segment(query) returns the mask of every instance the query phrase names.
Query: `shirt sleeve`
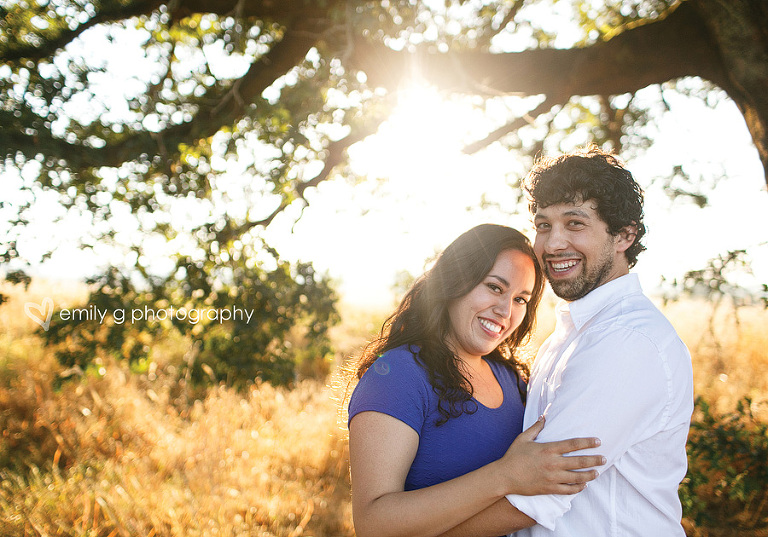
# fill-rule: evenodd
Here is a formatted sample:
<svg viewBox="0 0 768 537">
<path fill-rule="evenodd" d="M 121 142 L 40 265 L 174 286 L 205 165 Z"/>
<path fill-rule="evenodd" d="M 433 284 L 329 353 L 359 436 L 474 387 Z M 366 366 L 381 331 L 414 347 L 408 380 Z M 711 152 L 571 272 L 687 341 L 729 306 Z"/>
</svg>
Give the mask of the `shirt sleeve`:
<svg viewBox="0 0 768 537">
<path fill-rule="evenodd" d="M 613 327 L 588 333 L 581 337 L 577 347 L 567 359 L 561 373 L 545 380 L 543 388 L 549 392 L 545 427 L 537 438 L 537 442 L 547 442 L 577 437 L 598 437 L 602 442 L 598 448 L 578 451 L 573 455 L 600 454 L 606 456 L 607 464 L 597 469 L 601 472 L 612 465 L 635 444 L 652 435 L 669 420 L 670 382 L 669 371 L 656 344 L 644 335 L 625 327 Z M 574 495 L 552 495 L 530 496 L 508 495 L 507 499 L 517 508 L 548 529 L 553 530 L 557 519 L 568 511 Z"/>
<path fill-rule="evenodd" d="M 354 390 L 350 399 L 348 424 L 359 412 L 374 411 L 389 415 L 407 424 L 420 435 L 429 410 L 430 388 L 425 370 L 418 365 L 412 353 L 403 347 L 384 353 L 365 373 Z"/>
</svg>

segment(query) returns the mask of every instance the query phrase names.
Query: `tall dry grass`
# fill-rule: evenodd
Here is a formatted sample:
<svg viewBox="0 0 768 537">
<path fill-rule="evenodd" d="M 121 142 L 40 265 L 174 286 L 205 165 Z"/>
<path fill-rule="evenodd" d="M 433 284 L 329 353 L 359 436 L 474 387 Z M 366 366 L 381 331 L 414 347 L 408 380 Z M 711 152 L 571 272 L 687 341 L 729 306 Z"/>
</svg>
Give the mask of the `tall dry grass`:
<svg viewBox="0 0 768 537">
<path fill-rule="evenodd" d="M 1 473 L 0 506 L 3 522 L 2 535 L 233 535 L 296 536 L 306 532 L 318 536 L 350 535 L 346 443 L 337 425 L 337 414 L 328 389 L 316 382 L 302 382 L 294 390 L 276 389 L 266 384 L 255 385 L 246 395 L 225 387 L 212 388 L 202 399 L 190 400 L 171 374 L 149 382 L 113 364 L 106 367 L 104 376 L 68 383 L 55 392 L 51 369 L 13 370 L 17 375 L 0 389 L 0 405 L 3 409 L 4 442 L 10 449 L 5 458 L 14 464 Z"/>
<path fill-rule="evenodd" d="M 735 310 L 724 306 L 714 311 L 712 305 L 702 301 L 686 301 L 669 305 L 666 310 L 670 319 L 691 351 L 694 367 L 694 384 L 696 394 L 705 398 L 720 412 L 732 410 L 739 399 L 745 396 L 752 398 L 754 411 L 764 418 L 768 418 L 768 328 L 768 310 L 757 307 L 745 307 Z"/>
<path fill-rule="evenodd" d="M 57 291 L 49 288 L 38 294 L 16 296 L 0 310 L 0 423 L 3 437 L 0 452 L 0 535 L 8 537 L 34 535 L 107 536 L 338 536 L 352 535 L 346 442 L 331 390 L 319 381 L 303 381 L 290 390 L 257 383 L 244 394 L 220 385 L 202 392 L 186 386 L 171 358 L 143 375 L 133 374 L 122 365 L 103 360 L 99 371 L 62 382 L 61 369 L 31 330 L 36 325 L 18 313 L 23 299 L 36 301 Z M 160 354 L 173 355 L 167 348 Z"/>
</svg>

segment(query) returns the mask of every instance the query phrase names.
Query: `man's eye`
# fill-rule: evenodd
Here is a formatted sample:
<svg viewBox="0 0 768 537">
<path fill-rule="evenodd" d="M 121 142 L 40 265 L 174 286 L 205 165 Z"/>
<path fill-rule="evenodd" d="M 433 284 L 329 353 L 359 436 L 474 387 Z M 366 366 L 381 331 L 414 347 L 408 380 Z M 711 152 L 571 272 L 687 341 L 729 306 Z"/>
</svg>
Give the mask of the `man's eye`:
<svg viewBox="0 0 768 537">
<path fill-rule="evenodd" d="M 547 231 L 550 227 L 551 226 L 547 223 L 538 223 L 540 224 L 536 224 L 536 231 L 540 231 L 539 232 L 543 231 Z"/>
<path fill-rule="evenodd" d="M 570 221 L 569 224 L 570 227 L 581 227 L 585 224 L 583 222 L 579 221 Z"/>
</svg>

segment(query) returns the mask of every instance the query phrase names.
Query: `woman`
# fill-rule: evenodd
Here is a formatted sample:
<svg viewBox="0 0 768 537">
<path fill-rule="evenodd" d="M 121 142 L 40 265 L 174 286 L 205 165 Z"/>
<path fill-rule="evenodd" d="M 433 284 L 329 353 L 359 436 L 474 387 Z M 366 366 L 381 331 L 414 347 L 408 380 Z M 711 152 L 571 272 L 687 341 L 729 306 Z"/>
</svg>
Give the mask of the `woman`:
<svg viewBox="0 0 768 537">
<path fill-rule="evenodd" d="M 526 369 L 513 354 L 530 333 L 545 282 L 528 239 L 515 229 L 486 223 L 463 234 L 446 248 L 433 267 L 416 281 L 384 325 L 379 336 L 364 349 L 357 370 L 359 381 L 349 402 L 350 456 L 354 526 L 358 537 L 400 535 L 423 536 L 439 535 L 495 503 L 506 494 L 571 494 L 583 489 L 586 482 L 596 477 L 596 471 L 572 471 L 602 464 L 599 456 L 561 456 L 568 452 L 598 445 L 597 439 L 575 439 L 545 444 L 532 442 L 543 426 L 542 420 L 521 435 Z"/>
</svg>

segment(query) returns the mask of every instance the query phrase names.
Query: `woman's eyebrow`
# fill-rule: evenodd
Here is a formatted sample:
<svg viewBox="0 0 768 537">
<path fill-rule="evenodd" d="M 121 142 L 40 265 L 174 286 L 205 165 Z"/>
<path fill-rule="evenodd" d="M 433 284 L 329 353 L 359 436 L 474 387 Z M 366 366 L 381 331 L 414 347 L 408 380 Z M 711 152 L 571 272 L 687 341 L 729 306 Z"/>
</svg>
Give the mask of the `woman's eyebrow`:
<svg viewBox="0 0 768 537">
<path fill-rule="evenodd" d="M 505 279 L 499 276 L 491 274 L 489 274 L 488 277 L 497 279 L 500 282 L 504 285 L 508 287 L 509 285 L 508 281 Z"/>
</svg>

